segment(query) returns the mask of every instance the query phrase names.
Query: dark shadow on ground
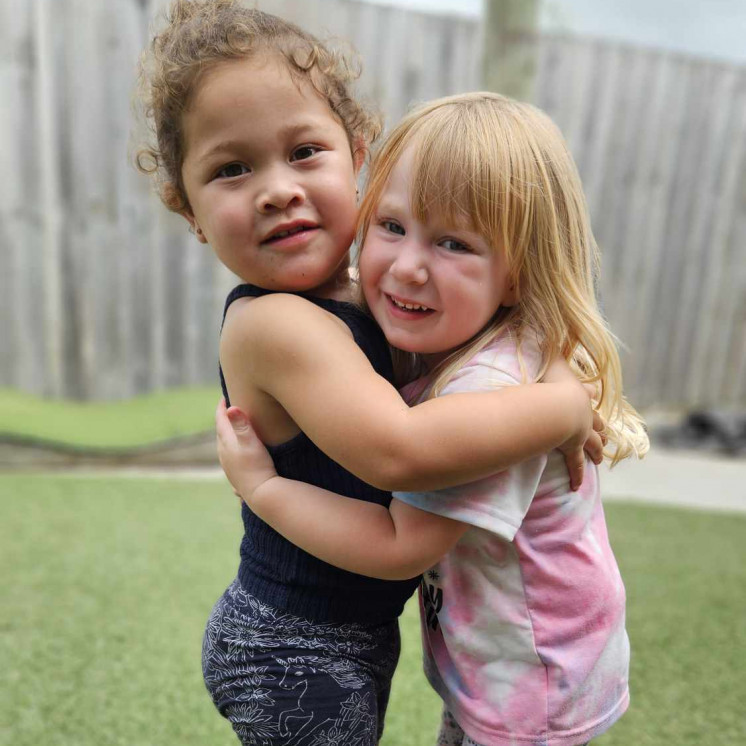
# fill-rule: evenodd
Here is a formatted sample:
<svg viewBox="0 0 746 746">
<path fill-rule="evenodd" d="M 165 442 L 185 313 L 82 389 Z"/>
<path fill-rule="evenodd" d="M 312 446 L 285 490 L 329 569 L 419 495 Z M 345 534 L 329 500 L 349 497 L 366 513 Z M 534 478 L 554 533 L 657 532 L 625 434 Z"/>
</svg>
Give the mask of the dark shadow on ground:
<svg viewBox="0 0 746 746">
<path fill-rule="evenodd" d="M 746 455 L 746 414 L 701 410 L 688 413 L 679 424 L 662 426 L 651 429 L 651 437 L 657 445 L 667 448 L 678 449 L 699 450 L 736 457 Z"/>
<path fill-rule="evenodd" d="M 132 466 L 183 468 L 218 466 L 214 432 L 210 431 L 136 447 L 116 449 L 75 446 L 63 443 L 7 434 L 0 434 L 0 471 L 89 466 L 101 467 Z"/>
</svg>

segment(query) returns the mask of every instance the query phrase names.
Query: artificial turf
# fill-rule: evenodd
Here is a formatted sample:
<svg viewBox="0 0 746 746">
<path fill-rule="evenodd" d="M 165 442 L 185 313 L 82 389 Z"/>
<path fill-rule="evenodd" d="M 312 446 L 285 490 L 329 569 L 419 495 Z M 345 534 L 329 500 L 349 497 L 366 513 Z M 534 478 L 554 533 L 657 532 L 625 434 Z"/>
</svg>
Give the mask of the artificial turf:
<svg viewBox="0 0 746 746">
<path fill-rule="evenodd" d="M 47 399 L 13 389 L 0 388 L 0 434 L 61 443 L 72 446 L 92 448 L 127 448 L 149 444 L 212 430 L 214 426 L 214 413 L 220 394 L 219 387 L 209 387 L 170 389 L 119 401 L 99 402 L 81 402 L 58 399 Z"/>
<path fill-rule="evenodd" d="M 211 605 L 235 574 L 241 528 L 235 496 L 223 481 L 37 475 L 0 475 L 0 542 L 2 603 L 0 615 L 3 692 L 0 698 L 0 743 L 16 746 L 72 746 L 206 744 L 217 746 L 237 743 L 226 723 L 216 714 L 203 687 L 200 668 L 201 636 Z M 607 734 L 593 742 L 599 746 L 729 746 L 746 743 L 743 701 L 743 662 L 746 658 L 746 516 L 704 513 L 629 504 L 609 504 L 606 509 L 612 539 L 628 592 L 628 628 L 633 649 L 630 711 Z M 416 608 L 410 601 L 402 621 L 404 651 L 395 680 L 383 746 L 433 746 L 440 705 L 421 675 Z"/>
</svg>

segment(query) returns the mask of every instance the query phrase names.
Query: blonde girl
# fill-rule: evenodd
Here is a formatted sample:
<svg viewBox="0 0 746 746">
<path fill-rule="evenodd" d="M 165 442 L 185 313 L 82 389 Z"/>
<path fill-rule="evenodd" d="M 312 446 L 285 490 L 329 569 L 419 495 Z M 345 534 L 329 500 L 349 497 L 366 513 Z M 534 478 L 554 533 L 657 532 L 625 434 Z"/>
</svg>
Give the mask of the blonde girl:
<svg viewBox="0 0 746 746">
<path fill-rule="evenodd" d="M 218 410 L 219 455 L 230 481 L 252 510 L 291 541 L 325 561 L 359 574 L 396 580 L 424 572 L 420 595 L 426 674 L 445 704 L 439 745 L 584 744 L 610 727 L 627 708 L 629 646 L 624 624 L 625 592 L 607 536 L 596 469 L 591 464 L 581 489 L 573 493 L 558 453 L 550 451 L 476 481 L 447 489 L 397 492 L 389 507 L 353 500 L 278 476 L 241 410 Z M 598 256 L 577 171 L 561 135 L 547 116 L 532 106 L 489 93 L 474 93 L 435 101 L 411 113 L 389 136 L 372 164 L 368 189 L 362 208 L 361 284 L 367 304 L 391 344 L 409 354 L 424 374 L 403 390 L 409 403 L 459 400 L 470 392 L 504 389 L 539 379 L 554 356 L 564 357 L 583 380 L 598 384 L 601 410 L 608 424 L 608 457 L 614 461 L 647 451 L 647 439 L 640 417 L 623 398 L 619 359 L 613 338 L 599 312 L 594 293 Z M 483 425 L 475 420 L 468 441 L 479 437 Z"/>
</svg>

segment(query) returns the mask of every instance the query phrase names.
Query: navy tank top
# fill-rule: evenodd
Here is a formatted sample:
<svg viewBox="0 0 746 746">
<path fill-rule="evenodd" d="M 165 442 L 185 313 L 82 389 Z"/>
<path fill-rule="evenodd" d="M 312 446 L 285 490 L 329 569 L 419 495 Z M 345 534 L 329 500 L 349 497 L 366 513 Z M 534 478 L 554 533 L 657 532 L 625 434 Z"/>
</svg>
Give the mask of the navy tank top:
<svg viewBox="0 0 746 746">
<path fill-rule="evenodd" d="M 316 558 L 292 544 L 242 504 L 242 516 L 245 530 L 240 549 L 239 582 L 246 591 L 268 604 L 313 621 L 341 623 L 381 624 L 395 619 L 417 586 L 419 578 L 403 581 L 390 581 L 371 578 L 337 568 Z M 268 448 L 279 476 L 309 483 L 346 496 L 375 503 L 388 507 L 392 495 L 360 480 L 322 452 L 302 431 L 287 442 Z M 392 382 L 393 373 L 389 349 L 382 333 L 374 321 L 355 304 L 296 293 L 336 316 L 348 326 L 355 340 L 378 374 Z M 247 283 L 233 289 L 226 300 L 224 315 L 231 303 L 239 298 L 264 296 L 273 293 Z M 231 403 L 221 369 L 220 378 L 226 402 Z"/>
</svg>

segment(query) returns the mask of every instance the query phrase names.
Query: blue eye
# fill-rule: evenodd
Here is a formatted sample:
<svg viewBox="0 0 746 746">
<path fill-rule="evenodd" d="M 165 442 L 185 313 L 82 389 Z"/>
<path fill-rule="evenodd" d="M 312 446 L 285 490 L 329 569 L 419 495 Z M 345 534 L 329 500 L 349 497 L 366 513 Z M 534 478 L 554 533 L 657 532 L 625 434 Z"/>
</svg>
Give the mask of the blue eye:
<svg viewBox="0 0 746 746">
<path fill-rule="evenodd" d="M 450 238 L 448 238 L 441 241 L 440 244 L 441 246 L 449 251 L 460 253 L 470 253 L 472 250 L 468 245 L 460 241 Z"/>
<path fill-rule="evenodd" d="M 405 235 L 405 231 L 403 227 L 394 221 L 386 220 L 381 221 L 381 226 L 387 231 L 394 234 L 399 235 Z"/>
<path fill-rule="evenodd" d="M 320 151 L 320 148 L 310 145 L 305 145 L 296 149 L 293 153 L 291 157 L 291 161 L 304 160 L 309 158 L 316 154 Z"/>
<path fill-rule="evenodd" d="M 242 163 L 232 163 L 220 168 L 217 172 L 215 177 L 223 179 L 233 178 L 250 173 L 250 169 Z"/>
</svg>

